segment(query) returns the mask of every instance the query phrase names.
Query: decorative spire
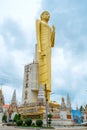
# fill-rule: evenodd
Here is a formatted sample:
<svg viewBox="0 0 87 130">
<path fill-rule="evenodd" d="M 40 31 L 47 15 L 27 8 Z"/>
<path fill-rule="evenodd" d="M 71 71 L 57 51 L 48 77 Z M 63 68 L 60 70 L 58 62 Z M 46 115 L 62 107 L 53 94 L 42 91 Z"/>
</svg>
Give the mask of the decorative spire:
<svg viewBox="0 0 87 130">
<path fill-rule="evenodd" d="M 70 111 L 71 109 L 71 103 L 69 94 L 67 94 L 67 107 Z"/>
<path fill-rule="evenodd" d="M 16 90 L 14 90 L 11 102 L 11 104 L 14 103 L 18 102 L 16 100 Z"/>
<path fill-rule="evenodd" d="M 62 99 L 61 106 L 61 110 L 66 110 L 66 107 L 65 102 L 63 96 L 62 98 L 61 101 Z"/>
<path fill-rule="evenodd" d="M 38 94 L 38 98 L 40 99 L 44 99 L 45 96 L 44 95 L 43 85 L 40 85 L 40 88 Z"/>
<path fill-rule="evenodd" d="M 43 104 L 44 98 L 45 98 L 44 93 L 43 85 L 40 85 L 40 88 L 38 94 L 38 102 L 41 106 Z"/>
<path fill-rule="evenodd" d="M 4 105 L 4 97 L 2 91 L 2 89 L 0 89 L 0 104 L 1 106 Z"/>
</svg>

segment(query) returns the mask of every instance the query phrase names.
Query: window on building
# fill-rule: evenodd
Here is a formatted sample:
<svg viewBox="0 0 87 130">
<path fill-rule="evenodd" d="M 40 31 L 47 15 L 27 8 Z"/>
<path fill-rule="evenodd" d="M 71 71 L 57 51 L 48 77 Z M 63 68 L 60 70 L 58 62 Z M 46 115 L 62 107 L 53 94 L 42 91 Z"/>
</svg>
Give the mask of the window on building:
<svg viewBox="0 0 87 130">
<path fill-rule="evenodd" d="M 28 88 L 28 83 L 26 83 L 25 88 Z"/>
</svg>

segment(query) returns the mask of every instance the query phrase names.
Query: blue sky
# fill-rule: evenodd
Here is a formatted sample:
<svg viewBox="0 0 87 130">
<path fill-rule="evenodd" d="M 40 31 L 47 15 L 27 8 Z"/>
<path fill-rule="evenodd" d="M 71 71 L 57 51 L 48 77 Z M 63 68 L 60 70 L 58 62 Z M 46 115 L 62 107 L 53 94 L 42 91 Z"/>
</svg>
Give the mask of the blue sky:
<svg viewBox="0 0 87 130">
<path fill-rule="evenodd" d="M 33 61 L 34 53 L 34 49 L 36 41 L 35 26 L 35 22 L 37 18 L 39 18 L 40 14 L 43 10 L 47 10 L 51 13 L 51 17 L 49 22 L 50 26 L 55 25 L 56 29 L 55 47 L 52 50 L 52 91 L 56 93 L 55 94 L 51 96 L 52 100 L 56 100 L 57 102 L 61 103 L 61 98 L 62 96 L 66 98 L 67 93 L 69 93 L 71 98 L 72 104 L 73 108 L 74 107 L 78 104 L 78 106 L 87 104 L 86 103 L 87 95 L 86 91 L 87 87 L 87 43 L 86 45 L 87 39 L 87 0 L 51 0 L 53 1 L 47 0 L 31 0 L 33 1 L 25 0 L 4 0 L 2 1 L 0 0 L 0 84 L 2 88 L 5 99 L 6 102 L 10 102 L 14 89 L 16 89 L 17 94 L 18 102 L 21 102 L 23 82 L 23 79 L 24 65 L 32 62 Z"/>
</svg>

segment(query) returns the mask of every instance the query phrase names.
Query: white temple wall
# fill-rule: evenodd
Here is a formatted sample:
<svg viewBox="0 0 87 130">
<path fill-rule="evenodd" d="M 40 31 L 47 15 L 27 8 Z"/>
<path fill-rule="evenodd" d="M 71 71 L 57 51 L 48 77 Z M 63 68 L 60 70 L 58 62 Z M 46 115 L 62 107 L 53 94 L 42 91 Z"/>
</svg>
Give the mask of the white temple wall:
<svg viewBox="0 0 87 130">
<path fill-rule="evenodd" d="M 60 111 L 60 118 L 63 119 L 67 119 L 67 112 L 65 111 Z"/>
<path fill-rule="evenodd" d="M 37 72 L 38 64 L 34 62 L 25 66 L 24 75 L 23 91 L 22 96 L 22 101 L 23 105 L 26 101 L 26 103 L 36 102 L 37 101 L 37 97 L 38 83 L 38 72 L 37 74 L 38 70 Z"/>
</svg>

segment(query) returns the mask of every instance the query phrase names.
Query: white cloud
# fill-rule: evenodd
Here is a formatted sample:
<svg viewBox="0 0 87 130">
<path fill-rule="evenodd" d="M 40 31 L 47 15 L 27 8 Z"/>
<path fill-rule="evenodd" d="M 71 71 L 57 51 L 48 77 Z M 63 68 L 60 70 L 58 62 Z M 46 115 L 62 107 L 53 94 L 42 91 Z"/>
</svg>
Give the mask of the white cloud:
<svg viewBox="0 0 87 130">
<path fill-rule="evenodd" d="M 67 75 L 65 74 L 70 73 L 72 67 L 71 63 L 72 65 L 72 61 L 71 58 L 72 60 L 71 56 L 72 57 L 70 53 L 65 50 L 65 48 L 55 48 L 52 58 L 52 77 L 54 80 L 52 81 L 56 84 L 57 84 L 58 87 L 61 88 L 61 86 L 65 88 L 66 86 L 66 77 Z"/>
<path fill-rule="evenodd" d="M 60 73 L 66 74 L 66 71 L 68 74 L 69 70 L 73 77 L 75 76 L 76 77 L 79 77 L 77 76 L 81 77 L 85 76 L 87 73 L 87 66 L 86 68 L 87 62 L 85 58 L 83 59 L 77 59 L 78 57 L 73 56 L 72 53 L 69 52 L 65 49 L 67 48 L 55 48 L 55 50 L 52 57 L 52 72 L 55 76 L 55 72 L 58 76 Z"/>
<path fill-rule="evenodd" d="M 73 67 L 72 69 L 72 73 L 76 76 L 82 77 L 86 75 L 87 73 L 87 62 L 84 58 L 82 63 L 82 61 L 79 62 L 78 60 L 76 63 Z"/>
<path fill-rule="evenodd" d="M 61 93 L 61 98 L 63 94 L 64 96 L 64 90 L 66 93 L 69 92 L 71 96 L 72 102 L 73 107 L 75 108 L 76 104 L 77 101 L 78 105 L 79 106 L 85 101 L 86 97 L 84 94 L 84 93 L 86 89 L 86 82 L 84 78 L 85 76 L 86 78 L 87 72 L 87 62 L 85 58 L 81 59 L 81 57 L 79 58 L 74 55 L 68 50 L 65 49 L 67 48 L 54 48 L 54 50 L 52 58 L 52 83 L 53 81 L 52 86 L 52 90 L 59 94 Z M 57 99 L 55 97 L 55 95 L 53 99 L 55 100 L 58 100 L 58 96 Z"/>
<path fill-rule="evenodd" d="M 1 60 L 0 65 L 1 66 L 6 63 L 7 59 L 6 60 L 7 57 L 7 53 L 6 55 L 7 51 L 7 48 L 6 48 L 4 39 L 2 35 L 0 35 L 0 62 Z"/>
<path fill-rule="evenodd" d="M 10 40 L 11 44 L 14 44 L 15 43 L 15 39 L 17 39 L 13 36 L 12 35 L 10 32 L 7 32 L 5 33 L 9 40 Z"/>
<path fill-rule="evenodd" d="M 55 51 L 53 56 L 53 60 L 52 62 L 54 67 L 55 66 L 55 64 L 58 70 L 59 68 L 62 68 L 63 69 L 66 68 L 67 65 L 66 65 L 66 61 L 64 57 L 64 51 L 63 48 L 55 48 Z M 54 68 L 55 68 L 55 67 Z"/>
<path fill-rule="evenodd" d="M 3 43 L 5 43 L 2 35 L 0 35 L 0 48 L 2 48 L 0 51 L 1 52 L 2 50 L 2 52 L 6 50 L 5 44 Z"/>
<path fill-rule="evenodd" d="M 41 7 L 41 4 L 42 0 L 36 0 L 38 1 L 34 0 L 30 1 L 28 0 L 24 1 L 26 0 L 12 0 L 14 1 L 8 0 L 9 1 L 4 0 L 1 2 L 0 0 L 0 21 L 3 21 L 3 23 L 5 19 L 10 18 L 14 21 L 16 21 L 23 30 L 26 36 L 27 36 L 28 44 L 30 43 L 31 44 L 33 34 L 33 30 L 35 29 L 35 18 L 37 14 Z M 7 45 L 8 47 L 8 43 L 5 43 L 3 36 L 0 36 L 0 55 L 4 55 L 3 56 L 4 61 L 3 59 L 4 62 L 6 58 L 6 62 L 8 58 L 7 58 L 6 54 L 10 56 L 11 56 L 10 58 L 11 60 L 11 57 L 13 57 L 15 61 L 15 63 L 19 64 L 23 64 L 26 63 L 26 58 L 27 60 L 28 61 L 33 57 L 31 56 L 30 56 L 31 58 L 30 58 L 26 55 L 31 55 L 28 51 L 29 51 L 28 48 L 26 52 L 23 53 L 21 50 L 19 51 L 14 50 L 12 53 L 11 50 L 7 50 L 6 47 Z M 15 44 L 15 37 L 10 34 L 12 33 L 7 32 L 5 35 L 8 37 L 11 43 L 12 44 L 10 45 Z M 2 61 L 2 57 L 0 57 L 1 62 Z M 33 44 L 35 44 L 34 42 Z M 4 56 L 5 54 L 5 58 Z M 35 32 L 34 33 L 35 35 Z"/>
<path fill-rule="evenodd" d="M 35 39 L 35 35 L 36 37 L 35 32 L 36 32 L 35 27 L 35 20 L 39 10 L 41 9 L 42 0 L 30 0 L 32 1 L 26 0 L 27 1 L 23 0 L 7 0 L 9 1 L 3 0 L 0 5 L 0 23 L 3 24 L 3 22 L 7 19 L 11 19 L 16 22 L 21 29 L 25 34 L 26 38 L 28 42 L 28 44 L 32 44 L 30 43 L 35 40 L 32 39 Z"/>
<path fill-rule="evenodd" d="M 9 40 L 10 43 L 7 43 L 4 38 L 3 35 L 4 34 L 0 35 L 0 68 L 1 66 L 0 75 L 0 84 L 2 81 L 2 77 L 3 77 L 9 80 L 9 86 L 5 86 L 3 85 L 3 91 L 5 98 L 6 101 L 10 101 L 11 99 L 11 95 L 9 94 L 13 93 L 13 91 L 16 87 L 17 93 L 17 98 L 19 101 L 22 97 L 21 93 L 22 91 L 21 84 L 20 84 L 18 89 L 16 85 L 17 84 L 10 86 L 10 79 L 13 80 L 14 80 L 18 77 L 22 79 L 23 79 L 23 77 L 24 65 L 31 62 L 33 59 L 33 57 L 30 50 L 28 48 L 24 49 L 24 51 L 16 47 L 11 50 L 10 47 L 12 47 L 17 46 L 16 39 L 16 37 L 12 35 L 10 31 L 6 30 L 5 35 Z M 0 1 L 0 28 L 2 27 L 2 32 L 4 31 L 3 26 L 2 26 L 4 22 L 6 22 L 6 19 L 10 19 L 16 23 L 18 23 L 17 24 L 21 30 L 19 30 L 25 32 L 23 33 L 26 37 L 27 38 L 25 42 L 29 44 L 31 44 L 34 38 L 35 32 L 35 19 L 39 10 L 40 10 L 41 6 L 42 0 L 31 0 L 33 1 L 25 0 L 7 0 L 9 1 L 4 0 L 2 1 Z M 5 68 L 5 70 L 3 71 L 3 68 Z M 15 75 L 17 77 L 12 77 Z M 35 44 L 34 42 L 33 44 Z M 3 72 L 5 71 L 7 72 Z M 12 68 L 9 68 L 10 67 Z"/>
<path fill-rule="evenodd" d="M 58 86 L 60 89 L 62 85 L 62 90 L 65 86 L 65 81 L 63 77 L 56 76 L 58 77 L 54 79 L 55 84 L 58 85 Z"/>
<path fill-rule="evenodd" d="M 24 67 L 24 65 L 30 63 L 32 61 L 33 57 L 31 56 L 32 57 L 28 57 L 28 55 L 32 55 L 28 52 L 26 52 L 26 53 L 19 50 L 14 50 L 12 51 L 11 52 L 11 56 L 12 56 L 14 60 L 14 65 L 16 70 L 17 68 L 17 74 L 21 77 L 23 77 Z"/>
<path fill-rule="evenodd" d="M 41 4 L 42 0 L 36 0 L 38 1 L 34 0 L 30 1 L 28 0 L 24 1 L 26 0 L 12 0 L 14 1 L 10 0 L 6 1 L 7 0 L 2 0 L 4 1 L 0 2 L 0 11 L 1 9 L 0 14 L 0 18 L 2 21 L 6 18 L 12 18 L 15 22 L 16 20 L 18 24 L 19 23 L 20 26 L 29 30 L 29 28 L 30 28 L 32 27 L 33 29 L 33 25 L 35 21 L 35 18 L 39 9 L 41 8 Z"/>
</svg>

